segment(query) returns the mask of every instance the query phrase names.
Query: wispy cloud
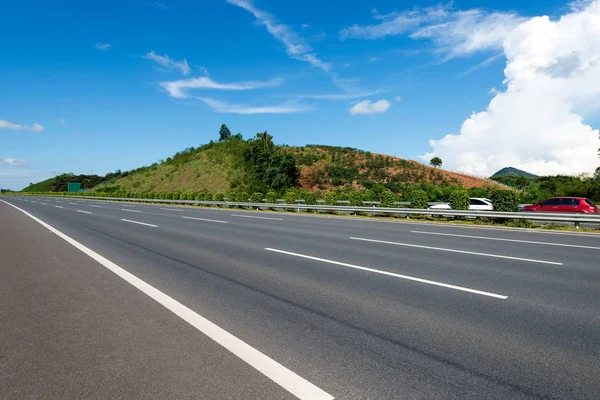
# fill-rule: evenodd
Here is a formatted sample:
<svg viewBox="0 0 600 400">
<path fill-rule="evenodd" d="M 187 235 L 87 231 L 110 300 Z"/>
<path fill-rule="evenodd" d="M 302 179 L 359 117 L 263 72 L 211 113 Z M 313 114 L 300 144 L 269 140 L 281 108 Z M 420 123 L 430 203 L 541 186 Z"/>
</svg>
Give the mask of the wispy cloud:
<svg viewBox="0 0 600 400">
<path fill-rule="evenodd" d="M 63 118 L 59 118 L 57 119 L 60 124 L 65 125 L 67 124 L 67 120 Z"/>
<path fill-rule="evenodd" d="M 152 50 L 143 57 L 145 58 L 154 61 L 160 65 L 166 68 L 171 69 L 179 69 L 184 75 L 188 75 L 191 70 L 188 64 L 186 59 L 178 61 L 172 59 L 167 55 L 160 55 Z"/>
<path fill-rule="evenodd" d="M 96 49 L 103 51 L 109 50 L 112 46 L 111 44 L 105 43 L 96 43 L 95 46 Z"/>
<path fill-rule="evenodd" d="M 24 166 L 28 164 L 27 160 L 11 158 L 1 158 L 0 161 L 0 165 L 20 166 Z"/>
<path fill-rule="evenodd" d="M 292 58 L 306 62 L 326 72 L 330 71 L 332 67 L 330 63 L 326 63 L 319 58 L 305 40 L 293 31 L 289 26 L 279 23 L 275 17 L 270 14 L 255 7 L 251 0 L 225 0 L 231 4 L 237 6 L 253 14 L 259 24 L 265 26 L 267 30 L 275 39 L 284 44 L 287 54 Z"/>
<path fill-rule="evenodd" d="M 504 56 L 504 53 L 499 53 L 486 59 L 480 63 L 473 66 L 469 68 L 465 71 L 457 75 L 457 77 L 461 77 L 462 76 L 467 75 L 481 68 L 486 67 L 494 62 Z"/>
<path fill-rule="evenodd" d="M 193 89 L 209 89 L 218 90 L 241 91 L 277 86 L 281 84 L 282 80 L 277 78 L 267 81 L 248 81 L 228 83 L 219 83 L 214 81 L 208 77 L 197 77 L 199 78 L 194 78 L 175 81 L 163 82 L 159 84 L 168 91 L 170 96 L 176 98 L 184 98 L 189 97 L 188 90 Z"/>
<path fill-rule="evenodd" d="M 349 113 L 352 115 L 365 114 L 369 114 L 382 113 L 387 111 L 391 107 L 391 103 L 386 100 L 381 100 L 374 102 L 369 101 L 371 100 L 365 100 L 355 104 L 355 105 L 350 108 Z"/>
<path fill-rule="evenodd" d="M 367 97 L 387 92 L 384 90 L 376 90 L 368 92 L 344 93 L 322 94 L 300 94 L 292 96 L 298 98 L 302 98 L 320 100 L 349 100 Z"/>
<path fill-rule="evenodd" d="M 168 9 L 165 4 L 161 3 L 157 1 L 153 1 L 155 2 L 145 2 L 143 3 L 144 5 L 149 7 L 159 9 L 166 10 Z"/>
<path fill-rule="evenodd" d="M 15 130 L 28 131 L 32 131 L 38 133 L 40 133 L 44 131 L 44 127 L 36 123 L 30 126 L 25 125 L 15 124 L 5 120 L 0 120 L 0 129 L 5 128 L 3 129 Z"/>
<path fill-rule="evenodd" d="M 285 104 L 265 106 L 253 106 L 232 104 L 211 98 L 198 98 L 208 105 L 213 110 L 220 113 L 243 114 L 243 115 L 258 114 L 286 114 L 303 112 L 311 110 L 311 108 L 306 106 L 290 104 Z"/>
<path fill-rule="evenodd" d="M 441 54 L 447 59 L 460 56 L 468 55 L 481 50 L 501 49 L 503 41 L 513 29 L 526 19 L 513 13 L 497 12 L 487 12 L 481 9 L 461 10 L 455 11 L 450 4 L 420 9 L 418 8 L 402 12 L 397 12 L 381 15 L 375 11 L 373 16 L 378 22 L 371 25 L 355 25 L 340 30 L 340 39 L 344 40 L 349 38 L 373 40 L 397 35 L 406 34 L 415 39 L 430 39 L 436 46 L 436 51 Z"/>
</svg>

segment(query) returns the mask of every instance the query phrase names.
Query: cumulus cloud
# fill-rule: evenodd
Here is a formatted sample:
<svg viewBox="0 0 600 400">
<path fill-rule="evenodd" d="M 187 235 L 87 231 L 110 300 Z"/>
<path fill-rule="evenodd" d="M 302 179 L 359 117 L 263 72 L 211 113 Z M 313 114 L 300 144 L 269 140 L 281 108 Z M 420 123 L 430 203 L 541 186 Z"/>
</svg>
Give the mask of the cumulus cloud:
<svg viewBox="0 0 600 400">
<path fill-rule="evenodd" d="M 189 79 L 165 82 L 160 83 L 161 86 L 168 91 L 170 96 L 176 98 L 184 98 L 189 97 L 188 90 L 191 89 L 210 89 L 219 90 L 240 91 L 277 86 L 281 84 L 281 79 L 277 78 L 267 81 L 250 81 L 227 83 L 219 83 L 214 81 L 208 77 L 198 77 Z"/>
<path fill-rule="evenodd" d="M 292 58 L 306 62 L 328 73 L 331 69 L 331 64 L 325 62 L 320 59 L 302 37 L 295 33 L 289 26 L 279 23 L 276 18 L 272 15 L 255 7 L 251 0 L 225 0 L 229 3 L 252 13 L 258 23 L 265 26 L 267 30 L 273 37 L 284 45 L 286 49 L 286 53 Z"/>
<path fill-rule="evenodd" d="M 171 69 L 179 69 L 184 75 L 188 75 L 191 70 L 188 64 L 186 59 L 178 61 L 172 59 L 167 55 L 160 55 L 156 53 L 152 50 L 143 57 L 145 58 L 154 61 L 160 65 L 166 68 Z"/>
<path fill-rule="evenodd" d="M 1 158 L 0 161 L 0 165 L 20 166 L 24 166 L 28 164 L 29 163 L 25 160 L 21 159 L 9 158 Z"/>
<path fill-rule="evenodd" d="M 231 104 L 218 100 L 210 98 L 199 98 L 215 111 L 221 113 L 227 113 L 248 115 L 251 114 L 286 114 L 303 112 L 311 109 L 305 106 L 289 104 L 274 105 L 268 106 L 252 106 Z"/>
<path fill-rule="evenodd" d="M 440 156 L 444 161 L 444 165 L 463 172 L 488 176 L 504 166 L 511 166 L 541 175 L 565 173 L 569 174 L 592 173 L 598 164 L 597 154 L 599 131 L 583 122 L 583 115 L 595 115 L 600 109 L 600 0 L 596 0 L 575 8 L 555 21 L 546 16 L 531 18 L 514 28 L 503 41 L 503 51 L 506 58 L 505 78 L 506 90 L 494 90 L 494 95 L 486 111 L 475 113 L 463 123 L 459 134 L 450 134 L 440 140 L 429 141 L 434 151 L 423 156 L 427 160 L 433 156 Z"/>
<path fill-rule="evenodd" d="M 40 133 L 44 131 L 44 127 L 36 123 L 30 126 L 25 125 L 15 124 L 5 120 L 0 120 L 0 129 L 4 128 L 5 129 L 15 130 L 32 131 L 38 133 Z"/>
<path fill-rule="evenodd" d="M 103 51 L 109 50 L 112 46 L 111 44 L 105 43 L 96 43 L 95 46 L 96 49 Z"/>
<path fill-rule="evenodd" d="M 370 114 L 381 113 L 386 112 L 390 108 L 391 104 L 388 100 L 381 100 L 374 102 L 369 101 L 371 100 L 364 100 L 357 103 L 349 109 L 350 114 L 354 115 L 361 114 Z"/>
</svg>

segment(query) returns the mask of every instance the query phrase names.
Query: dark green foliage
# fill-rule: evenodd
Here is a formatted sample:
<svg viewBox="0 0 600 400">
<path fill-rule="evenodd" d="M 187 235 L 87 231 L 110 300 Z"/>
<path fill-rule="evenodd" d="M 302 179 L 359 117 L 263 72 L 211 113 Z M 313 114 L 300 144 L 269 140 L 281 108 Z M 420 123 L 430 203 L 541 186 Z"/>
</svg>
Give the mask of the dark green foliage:
<svg viewBox="0 0 600 400">
<path fill-rule="evenodd" d="M 437 168 L 441 166 L 443 162 L 442 162 L 441 158 L 437 157 L 433 157 L 430 161 L 430 165 L 431 165 L 435 168 Z"/>
<path fill-rule="evenodd" d="M 256 203 L 262 203 L 263 201 L 264 196 L 263 194 L 259 192 L 256 192 L 252 194 L 251 198 L 251 202 Z"/>
<path fill-rule="evenodd" d="M 327 192 L 325 196 L 325 204 L 328 205 L 337 205 L 337 193 L 333 192 Z"/>
<path fill-rule="evenodd" d="M 392 208 L 397 206 L 394 203 L 398 201 L 398 196 L 390 191 L 384 191 L 381 195 L 380 206 L 383 207 Z"/>
<path fill-rule="evenodd" d="M 351 192 L 349 197 L 350 205 L 352 206 L 359 207 L 364 205 L 363 202 L 363 195 L 361 192 L 357 191 L 352 191 L 354 192 Z"/>
<path fill-rule="evenodd" d="M 451 193 L 449 200 L 450 205 L 453 210 L 468 210 L 470 203 L 470 197 L 468 191 L 464 190 L 456 190 Z"/>
<path fill-rule="evenodd" d="M 235 197 L 235 201 L 240 202 L 247 202 L 249 198 L 249 194 L 248 193 L 244 191 L 239 191 Z"/>
<path fill-rule="evenodd" d="M 493 174 L 491 178 L 494 178 L 502 176 L 523 177 L 528 179 L 532 179 L 537 178 L 537 176 L 528 172 L 511 167 L 505 167 Z"/>
<path fill-rule="evenodd" d="M 411 202 L 410 206 L 411 208 L 422 209 L 426 209 L 428 206 L 428 198 L 427 193 L 423 190 L 413 190 L 411 193 L 410 202 Z"/>
<path fill-rule="evenodd" d="M 174 193 L 172 193 L 172 195 L 171 199 L 174 200 L 179 200 L 180 198 L 180 193 L 176 192 Z"/>
<path fill-rule="evenodd" d="M 223 142 L 227 140 L 231 137 L 231 133 L 227 126 L 224 124 L 222 124 L 219 133 L 219 142 Z"/>
<path fill-rule="evenodd" d="M 213 197 L 213 201 L 217 201 L 220 202 L 224 201 L 224 197 L 225 197 L 223 193 L 217 192 L 219 193 L 215 193 Z"/>
<path fill-rule="evenodd" d="M 309 205 L 315 205 L 317 201 L 317 197 L 315 193 L 307 192 L 302 195 L 302 199 L 305 200 L 304 204 Z"/>
<path fill-rule="evenodd" d="M 277 199 L 277 193 L 272 191 L 271 191 L 266 194 L 267 201 L 268 203 L 272 204 L 276 203 Z"/>
<path fill-rule="evenodd" d="M 286 205 L 287 204 L 296 204 L 296 202 L 297 196 L 295 191 L 287 191 L 284 197 Z"/>
<path fill-rule="evenodd" d="M 181 193 L 179 199 L 182 200 L 188 200 L 188 197 L 186 193 Z"/>
<path fill-rule="evenodd" d="M 272 136 L 266 132 L 262 133 L 258 133 L 255 138 L 247 140 L 248 145 L 244 152 L 244 158 L 250 170 L 253 180 L 252 187 L 257 187 L 275 190 L 280 190 L 297 187 L 299 174 L 292 155 L 283 151 L 275 146 L 272 140 Z"/>
<path fill-rule="evenodd" d="M 500 189 L 494 190 L 491 194 L 491 199 L 494 206 L 494 211 L 512 212 L 516 212 L 519 208 L 519 204 L 518 197 L 516 192 L 512 190 Z"/>
</svg>

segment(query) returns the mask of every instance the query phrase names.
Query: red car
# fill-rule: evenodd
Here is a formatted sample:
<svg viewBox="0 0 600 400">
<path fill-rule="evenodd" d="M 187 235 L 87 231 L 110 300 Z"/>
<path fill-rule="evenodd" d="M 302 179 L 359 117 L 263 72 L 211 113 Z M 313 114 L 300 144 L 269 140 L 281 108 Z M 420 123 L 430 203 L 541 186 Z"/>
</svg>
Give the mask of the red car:
<svg viewBox="0 0 600 400">
<path fill-rule="evenodd" d="M 598 214 L 600 209 L 590 200 L 586 198 L 576 197 L 552 197 L 536 204 L 525 206 L 521 211 L 536 212 L 555 212 L 568 213 L 572 212 L 577 213 L 587 213 Z"/>
</svg>

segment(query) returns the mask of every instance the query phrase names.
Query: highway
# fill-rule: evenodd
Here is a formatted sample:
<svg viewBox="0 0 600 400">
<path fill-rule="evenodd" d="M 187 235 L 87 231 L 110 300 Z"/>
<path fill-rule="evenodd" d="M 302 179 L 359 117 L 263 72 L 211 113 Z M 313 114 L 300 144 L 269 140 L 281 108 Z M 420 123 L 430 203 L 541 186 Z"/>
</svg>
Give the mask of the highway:
<svg viewBox="0 0 600 400">
<path fill-rule="evenodd" d="M 600 384 L 600 235 L 546 232 L 251 211 L 33 197 L 0 196 L 0 399 L 71 399 L 90 398 L 137 399 L 598 399 Z"/>
</svg>

